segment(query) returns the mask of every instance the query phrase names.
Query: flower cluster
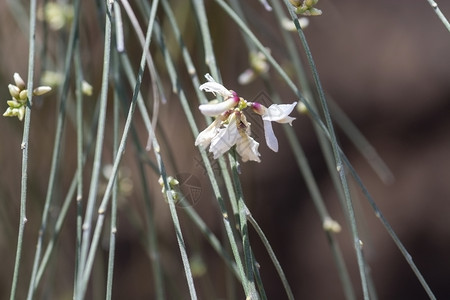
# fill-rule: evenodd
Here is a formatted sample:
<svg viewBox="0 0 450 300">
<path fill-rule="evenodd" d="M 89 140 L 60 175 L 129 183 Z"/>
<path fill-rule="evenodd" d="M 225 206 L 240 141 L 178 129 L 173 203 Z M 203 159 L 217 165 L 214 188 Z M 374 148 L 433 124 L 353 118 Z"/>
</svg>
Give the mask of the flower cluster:
<svg viewBox="0 0 450 300">
<path fill-rule="evenodd" d="M 222 96 L 224 100 L 221 102 L 213 102 L 199 106 L 200 111 L 207 116 L 217 117 L 208 127 L 199 134 L 194 144 L 205 148 L 210 145 L 209 151 L 213 154 L 215 160 L 228 151 L 231 147 L 236 146 L 236 150 L 244 162 L 250 160 L 260 162 L 258 149 L 259 145 L 251 136 L 251 123 L 247 121 L 246 117 L 242 110 L 249 108 L 262 117 L 264 128 L 266 142 L 269 148 L 276 152 L 278 151 L 278 141 L 273 131 L 271 122 L 286 123 L 292 125 L 292 121 L 296 119 L 289 116 L 297 103 L 276 105 L 278 104 L 273 104 L 268 108 L 257 102 L 249 102 L 238 96 L 235 91 L 229 90 L 222 85 L 218 83 L 208 74 L 204 75 L 208 81 L 200 86 L 201 90 Z"/>
<path fill-rule="evenodd" d="M 20 121 L 22 121 L 25 114 L 26 107 L 28 99 L 28 90 L 26 89 L 26 85 L 24 81 L 18 73 L 14 73 L 14 77 L 15 85 L 9 83 L 8 87 L 12 100 L 8 100 L 7 103 L 9 107 L 8 108 L 3 115 L 4 116 L 12 117 L 17 116 Z M 33 95 L 38 96 L 48 93 L 52 89 L 48 86 L 41 86 L 33 89 Z"/>
<path fill-rule="evenodd" d="M 297 14 L 301 14 L 307 16 L 317 16 L 322 14 L 321 10 L 314 7 L 317 4 L 318 0 L 290 0 L 290 3 L 295 7 L 295 11 Z"/>
</svg>

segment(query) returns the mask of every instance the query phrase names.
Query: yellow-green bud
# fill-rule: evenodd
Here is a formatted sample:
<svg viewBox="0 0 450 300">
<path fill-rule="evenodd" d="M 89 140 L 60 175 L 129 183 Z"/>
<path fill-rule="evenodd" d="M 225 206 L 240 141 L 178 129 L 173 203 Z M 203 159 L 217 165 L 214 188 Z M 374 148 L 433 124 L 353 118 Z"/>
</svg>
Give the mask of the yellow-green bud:
<svg viewBox="0 0 450 300">
<path fill-rule="evenodd" d="M 26 85 L 24 81 L 18 73 L 14 73 L 14 75 L 13 75 L 16 86 L 21 90 L 25 89 Z"/>
<path fill-rule="evenodd" d="M 13 98 L 17 98 L 19 97 L 20 89 L 16 86 L 12 84 L 9 84 L 8 87 L 10 94 Z"/>
<path fill-rule="evenodd" d="M 17 108 L 23 105 L 23 104 L 18 102 L 18 101 L 14 99 L 12 100 L 8 100 L 7 103 L 9 107 L 13 108 Z"/>
<path fill-rule="evenodd" d="M 20 121 L 22 121 L 25 114 L 25 106 L 22 106 L 18 108 L 13 108 L 9 107 L 5 112 L 3 115 L 3 116 L 12 117 L 17 116 Z"/>
<path fill-rule="evenodd" d="M 317 5 L 318 0 L 306 0 L 303 2 L 305 3 L 303 4 L 309 8 L 313 7 L 316 3 Z"/>
<path fill-rule="evenodd" d="M 22 90 L 19 94 L 19 99 L 17 100 L 22 100 L 22 101 L 27 99 L 28 95 L 28 91 L 26 90 Z"/>
<path fill-rule="evenodd" d="M 301 6 L 301 0 L 289 0 L 291 4 L 295 7 L 297 7 Z"/>
<path fill-rule="evenodd" d="M 93 89 L 92 85 L 91 85 L 87 82 L 83 80 L 82 83 L 82 93 L 88 96 L 91 96 L 93 93 Z"/>
<path fill-rule="evenodd" d="M 305 6 L 300 6 L 296 8 L 295 11 L 296 14 L 300 14 L 309 15 L 309 12 L 307 7 Z"/>
<path fill-rule="evenodd" d="M 334 233 L 338 233 L 341 231 L 341 227 L 339 223 L 329 217 L 326 217 L 323 222 L 323 229 L 326 231 Z"/>
<path fill-rule="evenodd" d="M 33 95 L 38 96 L 40 96 L 45 94 L 51 91 L 51 87 L 47 86 L 39 86 L 39 87 L 34 89 L 33 91 Z"/>
<path fill-rule="evenodd" d="M 14 109 L 15 110 L 17 111 L 17 116 L 20 121 L 22 121 L 24 117 L 25 113 L 25 106 L 22 106 L 22 107 Z"/>
<path fill-rule="evenodd" d="M 306 106 L 303 102 L 299 102 L 297 105 L 297 111 L 302 114 L 304 114 L 308 113 L 308 110 Z"/>
<path fill-rule="evenodd" d="M 322 15 L 322 11 L 319 9 L 312 7 L 311 9 L 310 7 L 309 13 L 310 11 L 310 16 L 317 16 Z"/>
</svg>

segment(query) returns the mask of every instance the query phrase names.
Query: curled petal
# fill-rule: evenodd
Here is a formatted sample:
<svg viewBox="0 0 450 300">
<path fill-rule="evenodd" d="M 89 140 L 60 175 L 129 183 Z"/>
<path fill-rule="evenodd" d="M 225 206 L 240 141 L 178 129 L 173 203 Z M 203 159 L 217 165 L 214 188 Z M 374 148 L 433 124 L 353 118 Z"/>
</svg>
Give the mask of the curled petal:
<svg viewBox="0 0 450 300">
<path fill-rule="evenodd" d="M 254 140 L 253 138 L 246 134 L 241 134 L 241 138 L 237 140 L 236 147 L 236 149 L 238 153 L 241 157 L 243 162 L 245 162 L 249 160 L 259 162 L 261 161 L 259 157 L 261 155 L 258 151 L 259 143 Z"/>
<path fill-rule="evenodd" d="M 229 110 L 234 107 L 239 103 L 239 99 L 237 97 L 233 97 L 221 102 L 212 104 L 203 104 L 199 106 L 200 111 L 205 115 L 208 116 L 217 116 Z"/>
<path fill-rule="evenodd" d="M 205 83 L 201 85 L 200 85 L 199 89 L 207 92 L 211 92 L 215 95 L 218 94 L 225 98 L 233 97 L 233 93 L 221 84 L 217 83 L 212 77 L 211 75 L 207 74 L 206 73 L 205 78 L 209 81 Z"/>
<path fill-rule="evenodd" d="M 231 91 L 227 89 L 222 85 L 216 82 L 208 82 L 203 84 L 199 86 L 199 89 L 208 92 L 212 92 L 215 96 L 216 94 L 216 93 L 224 97 L 225 98 L 232 97 Z"/>
<path fill-rule="evenodd" d="M 212 123 L 198 135 L 195 142 L 195 146 L 196 146 L 200 145 L 201 147 L 206 148 L 210 143 L 212 139 L 217 133 L 219 129 L 221 122 L 222 121 L 218 118 Z"/>
<path fill-rule="evenodd" d="M 268 108 L 267 109 L 262 116 L 262 119 L 266 121 L 275 121 L 279 123 L 288 123 L 292 126 L 292 121 L 296 119 L 292 117 L 289 117 L 289 115 L 295 107 L 297 103 L 298 102 L 295 102 L 291 104 L 273 104 Z"/>
<path fill-rule="evenodd" d="M 235 120 L 231 120 L 227 127 L 219 129 L 218 133 L 213 137 L 211 141 L 210 152 L 214 154 L 214 159 L 216 159 L 222 155 L 226 152 L 233 146 L 236 144 L 237 140 L 241 137 L 238 131 Z"/>
<path fill-rule="evenodd" d="M 273 130 L 271 121 L 264 120 L 263 122 L 264 124 L 264 131 L 266 143 L 267 145 L 272 151 L 277 152 L 278 152 L 278 141 L 275 135 Z"/>
</svg>

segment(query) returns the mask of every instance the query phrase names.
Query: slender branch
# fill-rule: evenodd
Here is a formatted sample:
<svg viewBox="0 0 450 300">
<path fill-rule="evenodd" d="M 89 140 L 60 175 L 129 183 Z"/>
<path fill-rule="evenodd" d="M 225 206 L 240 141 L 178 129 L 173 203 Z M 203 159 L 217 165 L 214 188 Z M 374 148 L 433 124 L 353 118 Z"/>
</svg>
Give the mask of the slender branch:
<svg viewBox="0 0 450 300">
<path fill-rule="evenodd" d="M 21 193 L 20 202 L 19 228 L 13 277 L 10 296 L 10 300 L 15 299 L 19 274 L 22 252 L 23 238 L 25 227 L 27 220 L 26 214 L 27 194 L 28 162 L 28 146 L 31 122 L 31 111 L 33 92 L 28 92 L 28 105 L 26 106 L 24 126 L 23 136 L 21 145 L 22 153 Z M 28 66 L 28 79 L 27 91 L 33 91 L 34 69 L 35 43 L 36 21 L 36 0 L 31 0 L 30 3 L 29 51 Z"/>
</svg>

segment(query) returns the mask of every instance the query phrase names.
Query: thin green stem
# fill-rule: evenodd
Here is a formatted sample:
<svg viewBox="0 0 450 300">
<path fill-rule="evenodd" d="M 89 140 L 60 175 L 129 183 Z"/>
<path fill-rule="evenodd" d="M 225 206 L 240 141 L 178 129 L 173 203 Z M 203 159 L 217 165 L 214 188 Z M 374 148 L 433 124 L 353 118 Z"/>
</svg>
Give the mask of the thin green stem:
<svg viewBox="0 0 450 300">
<path fill-rule="evenodd" d="M 104 52 L 103 69 L 101 90 L 100 97 L 100 109 L 98 121 L 97 137 L 90 185 L 86 208 L 85 218 L 84 219 L 82 228 L 83 232 L 82 237 L 79 274 L 77 275 L 78 279 L 78 284 L 75 289 L 75 299 L 82 299 L 84 291 L 83 283 L 81 279 L 85 270 L 87 255 L 90 243 L 91 229 L 94 207 L 96 202 L 98 187 L 101 162 L 103 147 L 104 134 L 106 122 L 106 114 L 110 63 L 111 45 L 111 18 L 112 2 L 107 1 L 107 11 L 105 17 L 105 37 Z"/>
<path fill-rule="evenodd" d="M 236 200 L 239 217 L 239 231 L 242 241 L 243 248 L 244 254 L 245 269 L 245 274 L 248 281 L 250 295 L 246 295 L 251 297 L 251 299 L 258 299 L 259 297 L 256 291 L 254 275 L 253 271 L 253 267 L 255 264 L 250 244 L 246 214 L 246 206 L 244 202 L 243 195 L 238 172 L 238 163 L 235 157 L 237 151 L 233 151 L 233 154 L 229 153 L 228 158 L 229 158 L 232 171 L 233 179 L 233 183 L 236 190 L 236 199 L 230 199 L 230 202 Z"/>
<path fill-rule="evenodd" d="M 350 163 L 345 155 L 341 153 L 344 162 L 348 168 L 352 176 L 355 180 L 365 196 L 374 211 L 376 217 L 379 218 L 382 224 L 402 254 L 421 284 L 425 290 L 427 294 L 430 299 L 435 300 L 436 298 L 434 294 L 429 286 L 418 268 L 414 262 L 411 255 L 408 252 L 396 234 L 387 220 L 384 216 L 372 197 L 354 168 Z"/>
<path fill-rule="evenodd" d="M 145 170 L 146 163 L 150 165 L 153 171 L 158 174 L 158 168 L 147 158 L 147 154 L 141 145 L 135 128 L 132 126 L 131 131 L 133 142 L 136 149 L 136 158 L 143 191 L 143 196 L 145 207 L 145 212 L 147 216 L 147 228 L 148 232 L 146 244 L 147 251 L 151 262 L 153 275 L 155 282 L 155 295 L 156 299 L 161 300 L 165 299 L 164 281 L 162 271 L 160 255 L 159 256 L 158 247 L 157 232 L 154 220 L 153 209 L 148 185 L 148 181 Z M 131 67 L 131 64 L 128 57 L 124 51 L 120 56 L 120 62 L 130 85 L 134 86 L 136 83 L 136 79 Z M 122 104 L 124 111 L 129 102 L 126 102 L 125 86 L 124 82 L 117 71 L 114 76 L 115 84 L 115 90 L 118 94 L 119 98 L 123 99 Z M 145 107 L 141 93 L 139 93 L 137 99 L 138 103 L 138 107 L 146 125 L 148 125 L 151 131 L 151 122 Z"/>
<path fill-rule="evenodd" d="M 167 180 L 165 169 L 161 157 L 159 153 L 160 149 L 155 137 L 152 137 L 154 150 L 156 155 L 165 192 L 165 194 L 168 200 L 169 207 L 174 225 L 175 229 L 181 257 L 182 259 L 190 294 L 191 299 L 197 299 L 196 291 L 188 258 L 186 251 L 183 237 L 176 210 L 174 201 L 172 197 L 171 190 Z M 158 24 L 156 23 L 154 28 L 154 32 L 156 36 L 158 42 L 163 52 L 163 54 L 171 79 L 173 86 L 179 86 L 178 79 L 175 78 L 175 74 L 172 62 L 166 50 L 162 37 L 160 28 Z"/>
<path fill-rule="evenodd" d="M 286 277 L 276 256 L 270 244 L 263 231 L 257 222 L 253 217 L 251 213 L 247 207 L 245 207 L 245 212 L 248 220 L 253 227 L 263 243 L 270 257 L 275 268 L 278 273 L 286 292 L 288 299 L 293 300 L 294 296 L 291 289 Z"/>
<path fill-rule="evenodd" d="M 98 217 L 88 257 L 87 258 L 85 269 L 83 273 L 82 282 L 80 290 L 82 295 L 84 295 L 93 265 L 96 251 L 98 245 L 107 207 L 114 183 L 116 179 L 119 166 L 124 153 L 127 139 L 133 117 L 142 80 L 145 65 L 146 51 L 150 45 L 152 28 L 154 23 L 158 1 L 153 1 L 152 10 L 148 25 L 144 49 L 142 55 L 138 76 L 134 90 L 132 99 L 127 118 L 125 124 L 119 147 L 114 162 L 110 177 L 98 211 Z"/>
<path fill-rule="evenodd" d="M 20 203 L 19 226 L 18 237 L 17 241 L 16 254 L 13 277 L 10 295 L 10 300 L 15 299 L 21 261 L 24 231 L 27 220 L 26 214 L 27 194 L 28 162 L 28 146 L 31 122 L 31 110 L 33 93 L 31 92 L 28 95 L 28 105 L 26 106 L 24 128 L 21 146 L 22 152 L 21 192 Z M 36 21 L 36 0 L 31 0 L 30 3 L 29 44 L 28 73 L 28 81 L 27 90 L 31 91 L 33 90 L 34 70 L 35 43 Z"/>
<path fill-rule="evenodd" d="M 364 136 L 356 126 L 342 110 L 334 101 L 329 101 L 330 108 L 334 120 L 337 125 L 342 128 L 345 134 L 352 142 L 358 150 L 365 158 L 369 164 L 381 180 L 386 184 L 391 184 L 395 180 L 394 176 L 386 164 L 374 148 Z"/>
<path fill-rule="evenodd" d="M 227 236 L 229 240 L 232 251 L 240 276 L 240 281 L 247 296 L 249 293 L 248 284 L 245 276 L 244 269 L 240 255 L 238 246 L 235 239 L 233 230 L 229 220 L 229 215 L 227 211 L 225 203 L 222 196 L 210 162 L 205 150 L 201 149 L 200 150 L 201 157 L 212 186 L 213 192 L 218 202 L 223 218 L 224 225 Z M 194 136 L 198 134 L 198 129 L 195 123 L 195 121 L 185 94 L 178 81 L 177 73 L 168 53 L 161 39 L 161 49 L 166 60 L 166 64 L 171 78 L 172 84 L 176 89 L 176 92 L 179 96 L 180 101 L 192 132 L 193 132 Z M 183 51 L 183 56 L 187 65 L 187 69 L 190 70 L 191 74 L 195 74 L 195 70 L 194 66 L 189 64 L 190 60 L 187 51 Z M 198 80 L 196 76 L 192 76 L 193 83 L 196 84 Z M 204 98 L 204 95 L 199 96 Z M 161 2 L 164 4 L 165 1 Z M 197 91 L 198 84 L 196 88 Z"/>
<path fill-rule="evenodd" d="M 362 289 L 363 291 L 364 299 L 369 299 L 369 292 L 365 259 L 364 258 L 361 247 L 361 242 L 358 231 L 356 222 L 356 218 L 344 169 L 333 125 L 326 101 L 325 96 L 313 58 L 310 49 L 292 6 L 288 0 L 284 1 L 295 24 L 309 64 L 322 108 L 323 113 L 328 130 L 336 164 L 336 169 L 340 177 L 348 212 L 352 234 L 354 246 L 356 253 L 361 280 Z"/>
<path fill-rule="evenodd" d="M 445 16 L 439 8 L 437 3 L 433 0 L 427 0 L 430 5 L 435 12 L 438 17 L 449 32 L 450 32 L 450 24 L 446 17 Z"/>
<path fill-rule="evenodd" d="M 107 278 L 106 295 L 106 299 L 108 300 L 112 299 L 113 276 L 114 274 L 114 262 L 116 241 L 117 225 L 117 209 L 118 187 L 118 181 L 119 180 L 115 179 L 112 193 L 111 210 L 110 238 L 109 249 Z M 117 150 L 118 146 L 119 126 L 119 120 L 120 102 L 118 94 L 116 90 L 114 94 L 113 119 L 113 157 L 116 157 L 118 153 Z M 114 74 L 119 74 L 119 61 L 117 53 L 115 53 L 114 58 Z M 114 9 L 117 10 L 119 5 L 115 1 L 114 5 Z"/>
<path fill-rule="evenodd" d="M 76 205 L 77 209 L 76 216 L 76 226 L 75 267 L 74 286 L 77 286 L 78 278 L 77 273 L 78 275 L 80 264 L 81 246 L 82 224 L 82 209 L 83 187 L 83 174 L 82 170 L 84 164 L 83 151 L 83 96 L 82 87 L 83 75 L 81 62 L 80 45 L 78 41 L 75 46 L 74 60 L 76 87 L 76 113 L 77 147 L 77 186 Z"/>
<path fill-rule="evenodd" d="M 203 39 L 203 44 L 205 52 L 205 63 L 209 68 L 213 76 L 216 80 L 220 81 L 220 75 L 218 70 L 213 48 L 211 40 L 211 35 L 209 30 L 208 19 L 206 14 L 205 5 L 203 0 L 192 0 L 195 10 Z"/>
<path fill-rule="evenodd" d="M 42 245 L 44 236 L 46 230 L 49 212 L 53 197 L 54 188 L 60 159 L 62 143 L 62 135 L 64 127 L 66 111 L 65 111 L 67 96 L 69 89 L 70 75 L 72 67 L 72 60 L 75 47 L 78 37 L 78 20 L 80 0 L 74 2 L 75 10 L 75 19 L 72 26 L 69 38 L 65 62 L 65 75 L 60 97 L 61 101 L 57 120 L 52 159 L 46 197 L 42 217 L 36 249 L 29 287 L 27 299 L 31 300 L 37 287 L 35 283 L 36 276 L 38 269 L 39 261 L 41 258 Z"/>
<path fill-rule="evenodd" d="M 257 294 L 254 283 L 247 278 L 245 271 L 234 235 L 232 227 L 230 223 L 230 218 L 225 205 L 221 196 L 219 191 L 217 191 L 216 198 L 218 201 L 222 211 L 224 224 L 235 260 L 241 275 L 241 282 L 247 297 L 252 298 Z M 203 0 L 193 0 L 194 7 L 196 12 L 203 40 L 203 45 L 205 53 L 205 62 L 209 67 L 214 78 L 220 82 L 220 75 L 218 70 L 212 45 L 211 36 L 209 30 L 208 21 Z M 228 169 L 222 157 L 218 161 L 233 210 L 234 215 L 239 215 L 238 209 L 235 204 L 236 197 L 230 175 L 229 176 Z M 209 160 L 204 150 L 200 150 L 201 156 L 208 173 L 210 166 Z M 189 71 L 192 75 L 195 68 L 190 64 L 190 59 L 186 58 L 187 50 L 183 55 Z M 199 133 L 194 121 L 193 120 L 190 124 L 195 136 Z M 189 107 L 186 104 L 185 113 L 188 119 L 193 118 Z M 214 189 L 215 183 L 216 185 L 215 178 L 211 168 L 211 173 L 208 174 Z M 193 77 L 193 81 L 195 88 L 198 94 L 198 85 L 196 85 L 197 77 Z M 203 94 L 198 99 L 205 99 Z M 184 107 L 183 100 L 180 94 L 180 98 Z"/>
</svg>

